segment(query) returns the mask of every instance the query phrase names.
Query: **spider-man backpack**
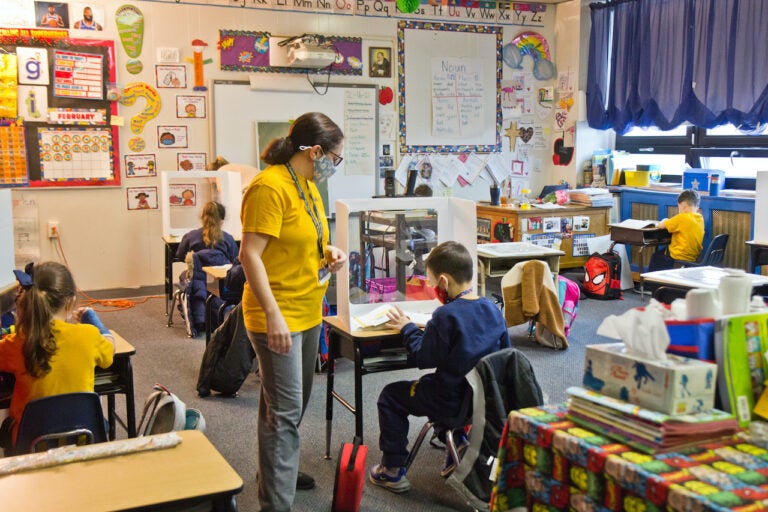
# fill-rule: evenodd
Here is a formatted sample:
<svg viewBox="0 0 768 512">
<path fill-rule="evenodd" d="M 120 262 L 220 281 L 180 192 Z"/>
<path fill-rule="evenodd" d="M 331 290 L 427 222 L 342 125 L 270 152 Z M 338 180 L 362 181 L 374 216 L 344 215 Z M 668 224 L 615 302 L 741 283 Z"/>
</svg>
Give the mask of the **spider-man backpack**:
<svg viewBox="0 0 768 512">
<path fill-rule="evenodd" d="M 622 297 L 621 286 L 621 260 L 617 252 L 613 252 L 613 243 L 607 252 L 603 253 L 593 253 L 587 260 L 585 264 L 585 274 L 583 286 L 585 294 L 591 298 L 606 300 L 618 299 Z"/>
</svg>

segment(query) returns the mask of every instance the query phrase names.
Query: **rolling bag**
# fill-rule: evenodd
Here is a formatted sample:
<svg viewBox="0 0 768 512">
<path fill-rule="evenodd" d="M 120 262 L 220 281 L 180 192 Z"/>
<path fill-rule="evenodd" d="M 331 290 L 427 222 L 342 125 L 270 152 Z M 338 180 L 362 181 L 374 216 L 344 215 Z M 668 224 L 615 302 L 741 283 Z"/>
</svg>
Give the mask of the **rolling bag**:
<svg viewBox="0 0 768 512">
<path fill-rule="evenodd" d="M 331 512 L 359 512 L 365 475 L 367 447 L 361 444 L 361 438 L 356 436 L 353 443 L 343 443 L 340 452 L 337 464 Z"/>
</svg>

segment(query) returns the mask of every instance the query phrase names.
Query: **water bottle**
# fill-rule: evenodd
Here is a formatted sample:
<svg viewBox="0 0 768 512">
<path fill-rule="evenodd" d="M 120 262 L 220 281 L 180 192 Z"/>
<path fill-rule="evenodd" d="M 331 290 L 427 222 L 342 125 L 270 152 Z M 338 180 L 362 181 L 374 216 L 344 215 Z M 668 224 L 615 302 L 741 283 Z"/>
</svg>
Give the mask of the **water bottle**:
<svg viewBox="0 0 768 512">
<path fill-rule="evenodd" d="M 720 187 L 720 174 L 713 174 L 710 179 L 709 194 L 710 196 L 715 197 L 719 195 Z"/>
</svg>

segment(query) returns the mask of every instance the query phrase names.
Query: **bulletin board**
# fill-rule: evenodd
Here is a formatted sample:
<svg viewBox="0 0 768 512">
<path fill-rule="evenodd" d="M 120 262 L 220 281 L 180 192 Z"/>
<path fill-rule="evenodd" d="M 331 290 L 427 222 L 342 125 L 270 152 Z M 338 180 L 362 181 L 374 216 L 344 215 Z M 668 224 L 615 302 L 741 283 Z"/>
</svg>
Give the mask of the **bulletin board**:
<svg viewBox="0 0 768 512">
<path fill-rule="evenodd" d="M 112 116 L 117 114 L 117 106 L 107 99 L 107 90 L 116 80 L 114 40 L 37 37 L 33 29 L 4 29 L 0 38 L 0 53 L 13 58 L 19 68 L 17 89 L 16 118 L 7 109 L 2 112 L 0 123 L 0 139 L 4 144 L 4 156 L 13 155 L 13 166 L 4 165 L 0 174 L 0 187 L 99 187 L 120 185 L 118 128 L 111 123 Z M 41 79 L 40 74 L 47 75 L 47 79 Z M 35 62 L 43 63 L 36 67 Z"/>
<path fill-rule="evenodd" d="M 343 155 L 344 160 L 332 177 L 318 185 L 328 214 L 334 213 L 336 199 L 348 199 L 369 198 L 377 193 L 378 160 L 376 151 L 378 132 L 377 88 L 373 85 L 341 84 L 330 84 L 323 95 L 313 92 L 297 92 L 261 90 L 252 90 L 248 81 L 238 81 L 214 80 L 212 90 L 212 107 L 211 154 L 220 155 L 233 163 L 241 163 L 263 168 L 259 158 L 260 149 L 276 135 L 285 135 L 274 131 L 282 126 L 286 131 L 292 121 L 305 112 L 320 112 L 325 114 L 341 128 L 345 135 Z M 265 135 L 265 128 L 269 129 L 269 135 Z"/>
<path fill-rule="evenodd" d="M 398 25 L 398 65 L 400 112 L 400 153 L 501 152 L 501 131 L 502 115 L 500 101 L 502 70 L 502 28 L 497 26 L 465 25 L 443 23 L 400 21 Z"/>
</svg>

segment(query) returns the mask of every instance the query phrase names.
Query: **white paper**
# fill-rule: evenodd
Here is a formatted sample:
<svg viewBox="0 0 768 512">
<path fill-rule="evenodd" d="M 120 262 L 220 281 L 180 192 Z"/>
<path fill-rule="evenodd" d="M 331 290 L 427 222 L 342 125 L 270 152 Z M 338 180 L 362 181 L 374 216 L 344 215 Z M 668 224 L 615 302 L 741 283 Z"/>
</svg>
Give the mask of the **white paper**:
<svg viewBox="0 0 768 512">
<path fill-rule="evenodd" d="M 405 186 L 407 181 L 407 175 L 413 156 L 409 155 L 402 155 L 400 163 L 397 168 L 395 174 L 395 178 L 401 185 Z"/>
<path fill-rule="evenodd" d="M 369 92 L 364 89 L 350 88 L 345 90 L 344 117 L 344 131 L 345 135 L 344 156 L 344 172 L 348 175 L 371 175 L 376 168 L 375 158 L 370 141 L 375 139 L 376 128 L 375 123 L 375 113 L 376 107 L 374 103 L 370 101 Z"/>
<path fill-rule="evenodd" d="M 484 115 L 483 100 L 485 92 L 485 85 L 483 81 L 483 62 L 479 59 L 439 57 L 431 59 L 432 78 L 431 83 L 432 107 L 432 135 L 455 138 L 472 137 L 483 133 L 483 119 Z"/>
<path fill-rule="evenodd" d="M 613 225 L 615 226 L 628 228 L 633 229 L 643 229 L 647 228 L 656 227 L 658 221 L 648 220 L 625 219 L 625 220 L 619 223 Z"/>
</svg>

